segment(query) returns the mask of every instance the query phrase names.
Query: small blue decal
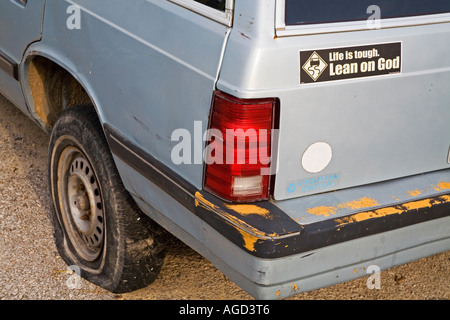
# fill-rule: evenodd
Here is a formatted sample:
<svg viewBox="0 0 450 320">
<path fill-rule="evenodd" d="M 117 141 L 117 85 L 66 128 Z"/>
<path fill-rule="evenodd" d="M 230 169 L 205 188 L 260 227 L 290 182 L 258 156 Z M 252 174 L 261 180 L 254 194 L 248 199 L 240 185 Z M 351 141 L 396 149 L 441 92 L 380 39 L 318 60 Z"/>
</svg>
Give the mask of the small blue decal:
<svg viewBox="0 0 450 320">
<path fill-rule="evenodd" d="M 287 190 L 288 193 L 292 193 L 297 190 L 300 190 L 300 192 L 307 192 L 316 191 L 324 189 L 328 189 L 334 187 L 337 183 L 340 177 L 340 173 L 334 173 L 336 174 L 331 174 L 318 177 L 303 179 L 297 180 L 299 181 L 289 183 Z"/>
</svg>

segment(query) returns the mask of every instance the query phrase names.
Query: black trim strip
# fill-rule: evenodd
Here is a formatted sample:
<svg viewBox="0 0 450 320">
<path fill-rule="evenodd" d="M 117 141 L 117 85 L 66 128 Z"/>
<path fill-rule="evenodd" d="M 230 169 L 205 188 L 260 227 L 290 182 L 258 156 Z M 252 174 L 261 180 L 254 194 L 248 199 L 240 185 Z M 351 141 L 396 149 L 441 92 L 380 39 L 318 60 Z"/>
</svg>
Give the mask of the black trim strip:
<svg viewBox="0 0 450 320">
<path fill-rule="evenodd" d="M 239 247 L 255 256 L 263 258 L 277 258 L 313 250 L 342 242 L 396 229 L 439 218 L 450 216 L 450 194 L 443 194 L 428 198 L 417 200 L 394 206 L 359 212 L 343 217 L 323 220 L 312 224 L 302 225 L 292 220 L 289 216 L 270 201 L 266 201 L 249 204 L 235 204 L 227 203 L 205 191 L 197 189 L 183 178 L 149 154 L 137 147 L 109 125 L 105 124 L 105 130 L 106 136 L 112 152 L 122 160 L 170 195 L 181 204 Z"/>
<path fill-rule="evenodd" d="M 4 71 L 16 80 L 19 81 L 19 79 L 18 64 L 11 59 L 11 58 L 1 51 L 0 52 L 0 69 Z"/>
</svg>

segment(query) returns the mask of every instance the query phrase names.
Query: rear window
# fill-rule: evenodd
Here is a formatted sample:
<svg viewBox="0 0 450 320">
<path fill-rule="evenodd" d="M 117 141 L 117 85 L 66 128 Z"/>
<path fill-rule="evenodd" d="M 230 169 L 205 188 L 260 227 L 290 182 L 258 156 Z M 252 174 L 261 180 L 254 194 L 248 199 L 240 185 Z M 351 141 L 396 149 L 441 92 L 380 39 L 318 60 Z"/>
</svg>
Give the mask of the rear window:
<svg viewBox="0 0 450 320">
<path fill-rule="evenodd" d="M 417 16 L 450 12 L 450 0 L 361 0 L 357 1 L 353 0 L 285 0 L 285 25 L 299 25 L 340 22 L 357 21 L 367 20 L 370 14 L 367 13 L 368 6 L 375 5 L 380 8 L 381 19 L 395 18 Z"/>
<path fill-rule="evenodd" d="M 225 11 L 225 4 L 226 0 L 194 0 L 197 2 L 202 3 L 208 6 L 221 11 Z"/>
</svg>

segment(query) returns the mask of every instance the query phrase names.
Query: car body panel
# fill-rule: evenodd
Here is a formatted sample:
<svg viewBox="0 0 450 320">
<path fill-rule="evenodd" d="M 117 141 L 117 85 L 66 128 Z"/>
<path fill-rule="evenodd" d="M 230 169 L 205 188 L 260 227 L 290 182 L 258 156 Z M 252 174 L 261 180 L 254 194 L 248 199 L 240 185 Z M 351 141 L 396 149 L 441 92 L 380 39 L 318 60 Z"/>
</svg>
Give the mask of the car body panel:
<svg viewBox="0 0 450 320">
<path fill-rule="evenodd" d="M 5 1 L 1 4 L 0 17 L 0 91 L 24 113 L 28 113 L 27 107 L 23 97 L 22 90 L 18 81 L 18 65 L 22 58 L 26 47 L 31 43 L 40 39 L 41 35 L 43 15 L 45 0 L 41 0 L 29 1 L 25 3 L 19 0 Z"/>
</svg>

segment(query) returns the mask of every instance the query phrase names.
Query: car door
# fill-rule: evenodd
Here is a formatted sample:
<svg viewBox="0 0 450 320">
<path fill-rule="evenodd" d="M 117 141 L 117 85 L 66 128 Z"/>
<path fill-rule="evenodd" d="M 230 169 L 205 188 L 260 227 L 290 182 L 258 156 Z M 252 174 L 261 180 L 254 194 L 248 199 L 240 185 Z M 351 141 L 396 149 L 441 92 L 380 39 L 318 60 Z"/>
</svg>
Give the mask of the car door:
<svg viewBox="0 0 450 320">
<path fill-rule="evenodd" d="M 4 0 L 0 2 L 0 93 L 4 95 L 21 109 L 26 110 L 26 106 L 22 94 L 19 81 L 18 67 L 25 49 L 30 43 L 40 39 L 42 28 L 43 12 L 45 0 Z"/>
</svg>

